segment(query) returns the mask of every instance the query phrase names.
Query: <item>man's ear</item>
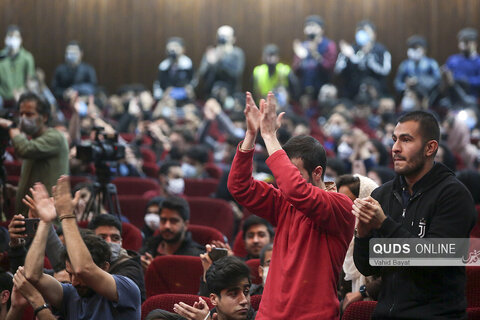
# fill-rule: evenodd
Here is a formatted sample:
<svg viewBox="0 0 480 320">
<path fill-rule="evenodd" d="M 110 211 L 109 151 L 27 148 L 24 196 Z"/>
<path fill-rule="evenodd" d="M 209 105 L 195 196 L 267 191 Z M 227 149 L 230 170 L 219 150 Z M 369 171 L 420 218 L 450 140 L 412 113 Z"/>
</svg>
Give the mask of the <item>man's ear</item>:
<svg viewBox="0 0 480 320">
<path fill-rule="evenodd" d="M 216 294 L 212 293 L 210 293 L 210 300 L 213 306 L 217 306 L 218 304 L 218 300 L 217 302 L 218 296 Z"/>
<path fill-rule="evenodd" d="M 188 229 L 189 225 L 189 220 L 185 220 L 184 223 L 186 228 Z"/>
<path fill-rule="evenodd" d="M 3 290 L 0 294 L 0 301 L 2 305 L 7 303 L 10 297 L 11 292 L 7 290 Z"/>
<path fill-rule="evenodd" d="M 104 271 L 109 272 L 110 267 L 110 263 L 109 262 L 105 262 L 102 268 Z"/>
<path fill-rule="evenodd" d="M 432 157 L 438 149 L 438 141 L 434 140 L 431 140 L 427 142 L 425 146 L 425 153 L 426 157 Z"/>
<path fill-rule="evenodd" d="M 313 170 L 312 175 L 313 180 L 317 181 L 321 181 L 322 179 L 323 168 L 320 166 L 318 166 Z"/>
<path fill-rule="evenodd" d="M 260 265 L 259 264 L 258 271 L 259 275 L 262 279 L 263 277 L 263 267 Z"/>
</svg>

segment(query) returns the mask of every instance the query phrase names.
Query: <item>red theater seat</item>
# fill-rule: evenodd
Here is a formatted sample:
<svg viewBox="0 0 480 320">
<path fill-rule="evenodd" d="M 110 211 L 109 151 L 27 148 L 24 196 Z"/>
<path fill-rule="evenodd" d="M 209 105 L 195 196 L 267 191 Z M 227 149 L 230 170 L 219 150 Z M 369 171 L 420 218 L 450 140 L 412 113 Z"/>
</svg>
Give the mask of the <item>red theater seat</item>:
<svg viewBox="0 0 480 320">
<path fill-rule="evenodd" d="M 197 294 L 199 289 L 200 279 L 203 273 L 203 269 L 200 257 L 188 256 L 169 255 L 167 256 L 158 256 L 152 261 L 145 274 L 145 283 L 147 298 L 158 294 L 171 293 Z"/>
<path fill-rule="evenodd" d="M 218 186 L 219 180 L 211 178 L 203 179 L 197 179 L 185 178 L 185 189 L 184 194 L 187 196 L 198 196 L 209 197 L 216 192 Z"/>
<path fill-rule="evenodd" d="M 251 272 L 251 277 L 252 283 L 256 284 L 260 284 L 262 283 L 262 279 L 259 274 L 258 269 L 260 265 L 260 260 L 258 259 L 249 259 L 251 260 L 247 260 L 246 263 L 249 267 Z"/>
<path fill-rule="evenodd" d="M 376 301 L 358 301 L 350 304 L 345 311 L 342 316 L 342 320 L 370 320 L 374 310 L 377 303 Z"/>
<path fill-rule="evenodd" d="M 111 182 L 116 185 L 118 195 L 142 195 L 149 191 L 153 191 L 160 194 L 160 187 L 157 181 L 151 178 L 133 177 L 117 177 Z"/>
<path fill-rule="evenodd" d="M 205 197 L 185 197 L 189 204 L 190 208 L 190 223 L 200 225 L 204 225 L 213 227 L 220 231 L 230 239 L 231 239 L 233 233 L 234 217 L 233 210 L 230 203 L 224 200 Z"/>
</svg>

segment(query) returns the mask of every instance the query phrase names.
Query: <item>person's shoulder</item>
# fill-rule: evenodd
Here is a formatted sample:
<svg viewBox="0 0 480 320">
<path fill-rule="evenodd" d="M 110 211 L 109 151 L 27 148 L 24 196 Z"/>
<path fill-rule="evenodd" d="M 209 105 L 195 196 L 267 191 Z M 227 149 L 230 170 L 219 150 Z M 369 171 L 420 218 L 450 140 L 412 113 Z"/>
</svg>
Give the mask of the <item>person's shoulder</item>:
<svg viewBox="0 0 480 320">
<path fill-rule="evenodd" d="M 178 64 L 181 69 L 190 69 L 193 67 L 193 63 L 191 59 L 187 56 L 186 55 L 182 55 L 179 57 Z"/>
<path fill-rule="evenodd" d="M 115 281 L 117 285 L 117 289 L 118 289 L 120 284 L 121 286 L 121 287 L 127 290 L 134 290 L 135 288 L 138 290 L 138 294 L 139 292 L 138 286 L 135 284 L 133 280 L 126 276 L 117 274 L 111 274 Z"/>
<path fill-rule="evenodd" d="M 22 54 L 25 58 L 33 60 L 34 59 L 32 53 L 31 53 L 24 48 L 21 48 L 21 52 Z"/>
</svg>

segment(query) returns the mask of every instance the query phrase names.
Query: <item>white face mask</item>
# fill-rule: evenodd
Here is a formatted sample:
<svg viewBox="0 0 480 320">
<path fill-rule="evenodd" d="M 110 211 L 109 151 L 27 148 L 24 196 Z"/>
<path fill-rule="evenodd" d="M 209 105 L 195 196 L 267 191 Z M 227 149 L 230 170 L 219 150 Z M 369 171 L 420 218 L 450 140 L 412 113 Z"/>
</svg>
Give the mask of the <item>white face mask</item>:
<svg viewBox="0 0 480 320">
<path fill-rule="evenodd" d="M 14 37 L 6 37 L 5 41 L 5 45 L 9 48 L 14 51 L 18 51 L 18 50 L 20 47 L 22 42 L 21 38 L 13 36 Z"/>
<path fill-rule="evenodd" d="M 117 243 L 115 243 L 109 242 L 108 244 L 110 248 L 111 252 L 111 262 L 113 262 L 117 260 L 120 254 L 121 248 L 121 244 Z"/>
<path fill-rule="evenodd" d="M 266 281 L 269 269 L 269 266 L 262 267 L 263 269 L 263 276 L 262 274 L 263 285 L 265 286 Z"/>
<path fill-rule="evenodd" d="M 176 195 L 180 195 L 183 194 L 185 186 L 185 183 L 183 178 L 178 178 L 176 179 L 170 179 L 167 184 L 167 191 L 172 194 Z"/>
<path fill-rule="evenodd" d="M 345 159 L 349 158 L 353 151 L 352 147 L 349 146 L 347 142 L 343 141 L 338 147 L 337 149 L 337 153 L 340 159 L 344 160 Z"/>
<path fill-rule="evenodd" d="M 413 48 L 409 48 L 407 51 L 407 55 L 409 59 L 416 61 L 419 61 L 423 56 L 423 50 L 420 48 L 415 49 Z"/>
<path fill-rule="evenodd" d="M 152 230 L 156 230 L 159 228 L 160 222 L 160 217 L 158 214 L 154 213 L 147 213 L 144 217 L 145 224 Z"/>
</svg>

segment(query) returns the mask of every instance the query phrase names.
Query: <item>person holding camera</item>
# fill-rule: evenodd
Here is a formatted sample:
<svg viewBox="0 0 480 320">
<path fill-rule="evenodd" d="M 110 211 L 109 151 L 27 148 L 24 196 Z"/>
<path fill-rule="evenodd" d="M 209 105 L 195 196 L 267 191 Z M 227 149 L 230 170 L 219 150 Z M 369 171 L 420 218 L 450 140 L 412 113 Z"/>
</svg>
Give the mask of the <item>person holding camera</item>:
<svg viewBox="0 0 480 320">
<path fill-rule="evenodd" d="M 22 200 L 32 186 L 37 182 L 43 183 L 49 191 L 59 177 L 69 172 L 68 158 L 69 150 L 66 138 L 57 130 L 48 126 L 48 122 L 50 114 L 50 106 L 39 96 L 30 92 L 21 95 L 18 102 L 20 118 L 18 128 L 15 122 L 0 117 L 0 127 L 8 131 L 10 137 L 16 154 L 22 161 L 21 174 L 16 195 L 16 213 L 20 213 L 26 216 L 28 212 L 27 206 L 21 202 Z"/>
</svg>

